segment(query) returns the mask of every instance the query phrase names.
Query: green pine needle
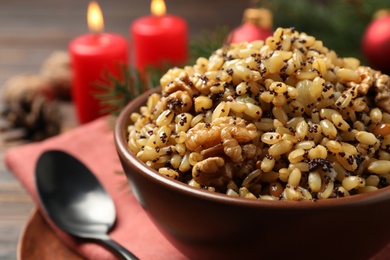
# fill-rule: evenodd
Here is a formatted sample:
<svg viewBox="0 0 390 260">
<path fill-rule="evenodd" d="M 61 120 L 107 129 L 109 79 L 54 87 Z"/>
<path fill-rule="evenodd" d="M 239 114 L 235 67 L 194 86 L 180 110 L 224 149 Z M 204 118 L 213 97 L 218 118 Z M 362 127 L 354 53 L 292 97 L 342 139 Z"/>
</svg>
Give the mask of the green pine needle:
<svg viewBox="0 0 390 260">
<path fill-rule="evenodd" d="M 229 27 L 225 26 L 219 26 L 213 31 L 208 31 L 203 33 L 202 38 L 196 40 L 190 41 L 190 64 L 194 64 L 199 57 L 203 57 L 208 58 L 216 50 L 222 47 L 227 41 L 228 35 L 230 31 Z"/>
<path fill-rule="evenodd" d="M 102 106 L 104 107 L 101 112 L 103 113 L 109 113 L 114 116 L 117 116 L 124 107 L 132 100 L 148 89 L 142 81 L 139 73 L 135 69 L 129 68 L 125 65 L 121 65 L 120 68 L 119 76 L 115 76 L 114 74 L 110 73 L 104 76 L 104 80 L 101 82 L 94 83 L 98 90 L 95 94 L 95 97 L 99 99 Z"/>
</svg>

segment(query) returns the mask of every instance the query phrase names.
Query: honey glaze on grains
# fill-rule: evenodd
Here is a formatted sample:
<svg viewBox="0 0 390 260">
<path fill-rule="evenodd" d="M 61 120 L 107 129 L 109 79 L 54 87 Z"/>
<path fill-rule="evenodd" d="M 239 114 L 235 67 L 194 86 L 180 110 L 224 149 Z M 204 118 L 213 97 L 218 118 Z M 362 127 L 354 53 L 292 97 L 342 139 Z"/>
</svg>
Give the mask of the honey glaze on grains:
<svg viewBox="0 0 390 260">
<path fill-rule="evenodd" d="M 128 127 L 128 145 L 131 151 L 147 165 L 167 177 L 181 181 L 193 187 L 251 199 L 280 200 L 314 200 L 344 197 L 373 191 L 389 185 L 390 179 L 390 76 L 362 65 L 356 58 L 341 58 L 332 50 L 327 49 L 320 40 L 290 28 L 278 28 L 272 36 L 263 41 L 227 45 L 217 50 L 209 57 L 199 57 L 194 65 L 171 69 L 159 80 L 163 92 L 150 95 L 146 104 L 130 116 L 132 122 Z"/>
</svg>

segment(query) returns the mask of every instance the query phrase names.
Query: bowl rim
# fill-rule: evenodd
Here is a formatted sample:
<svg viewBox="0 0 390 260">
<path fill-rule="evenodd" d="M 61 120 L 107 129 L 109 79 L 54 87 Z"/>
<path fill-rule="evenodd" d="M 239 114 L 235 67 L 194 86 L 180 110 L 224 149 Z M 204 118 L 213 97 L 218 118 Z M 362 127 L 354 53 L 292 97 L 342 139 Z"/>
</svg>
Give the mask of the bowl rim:
<svg viewBox="0 0 390 260">
<path fill-rule="evenodd" d="M 296 201 L 278 201 L 254 199 L 250 199 L 226 195 L 226 194 L 208 191 L 193 187 L 181 182 L 162 175 L 149 167 L 132 153 L 127 145 L 127 139 L 126 130 L 130 120 L 130 113 L 139 111 L 139 107 L 145 104 L 148 97 L 154 93 L 161 92 L 161 87 L 156 87 L 143 93 L 126 105 L 119 115 L 115 123 L 114 132 L 114 139 L 116 148 L 119 156 L 134 167 L 138 168 L 137 174 L 141 174 L 149 180 L 162 186 L 167 189 L 175 190 L 177 192 L 181 192 L 189 196 L 193 196 L 199 199 L 206 199 L 218 203 L 228 204 L 240 207 L 243 206 L 258 208 L 288 209 L 293 210 L 312 209 L 325 209 L 331 207 L 361 206 L 367 204 L 376 203 L 390 199 L 390 185 L 386 187 L 367 193 L 338 198 Z"/>
</svg>

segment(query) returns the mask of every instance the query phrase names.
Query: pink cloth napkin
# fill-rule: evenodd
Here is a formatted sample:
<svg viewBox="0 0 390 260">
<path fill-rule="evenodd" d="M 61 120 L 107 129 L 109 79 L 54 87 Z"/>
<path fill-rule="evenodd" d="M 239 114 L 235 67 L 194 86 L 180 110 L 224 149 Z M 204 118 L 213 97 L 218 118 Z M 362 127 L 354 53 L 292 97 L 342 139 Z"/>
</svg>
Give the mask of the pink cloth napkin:
<svg viewBox="0 0 390 260">
<path fill-rule="evenodd" d="M 42 152 L 49 149 L 59 149 L 69 152 L 87 165 L 97 176 L 114 199 L 117 211 L 117 224 L 110 233 L 111 237 L 128 249 L 141 259 L 168 259 L 177 260 L 186 258 L 165 239 L 150 220 L 129 189 L 125 175 L 114 173 L 122 170 L 115 148 L 113 137 L 113 132 L 109 125 L 107 118 L 102 118 L 58 136 L 39 143 L 28 144 L 8 150 L 5 155 L 5 161 L 8 167 L 20 181 L 38 205 L 39 203 L 34 182 L 34 172 L 36 161 Z M 115 258 L 109 251 L 97 244 L 72 238 L 57 228 L 48 220 L 56 233 L 68 246 L 86 258 L 97 260 L 110 260 Z M 389 245 L 370 260 L 384 260 L 390 258 L 390 243 Z"/>
<path fill-rule="evenodd" d="M 50 149 L 58 149 L 68 152 L 76 157 L 95 173 L 97 177 L 103 184 L 114 200 L 117 212 L 117 223 L 109 235 L 115 240 L 128 249 L 141 259 L 183 259 L 187 259 L 163 237 L 140 206 L 131 192 L 124 174 L 116 173 L 122 170 L 115 148 L 112 130 L 106 117 L 104 117 L 65 133 L 42 142 L 29 144 L 9 149 L 5 155 L 5 162 L 7 166 L 21 182 L 39 207 L 39 203 L 34 180 L 34 171 L 36 162 L 41 153 Z M 100 259 L 109 260 L 115 258 L 108 250 L 95 243 L 72 238 L 57 228 L 49 221 L 57 235 L 72 249 L 88 259 Z"/>
</svg>

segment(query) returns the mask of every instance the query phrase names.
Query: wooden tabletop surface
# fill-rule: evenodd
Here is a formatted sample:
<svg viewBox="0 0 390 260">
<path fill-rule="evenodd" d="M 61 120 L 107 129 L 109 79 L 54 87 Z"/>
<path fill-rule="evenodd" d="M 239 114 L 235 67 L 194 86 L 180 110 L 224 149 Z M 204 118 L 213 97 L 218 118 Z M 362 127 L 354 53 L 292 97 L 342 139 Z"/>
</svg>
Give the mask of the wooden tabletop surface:
<svg viewBox="0 0 390 260">
<path fill-rule="evenodd" d="M 66 50 L 69 42 L 72 38 L 87 32 L 86 15 L 88 0 L 1 0 L 0 5 L 0 88 L 9 79 L 17 75 L 29 73 L 38 73 L 43 62 L 53 51 Z M 0 260 L 16 259 L 17 246 L 20 234 L 34 205 L 31 199 L 19 182 L 7 169 L 3 160 L 4 153 L 10 146 L 21 145 L 21 141 L 9 144 L 0 144 Z M 253 1 L 221 0 L 199 0 L 195 1 L 185 0 L 180 1 L 174 0 L 166 0 L 168 13 L 183 16 L 188 22 L 190 39 L 195 39 L 199 37 L 206 31 L 212 30 L 221 25 L 226 25 L 232 28 L 240 24 L 243 10 L 251 5 Z M 118 33 L 131 40 L 128 32 L 130 23 L 138 17 L 149 14 L 149 1 L 141 0 L 99 0 L 105 20 L 105 27 L 106 31 Z"/>
</svg>

